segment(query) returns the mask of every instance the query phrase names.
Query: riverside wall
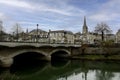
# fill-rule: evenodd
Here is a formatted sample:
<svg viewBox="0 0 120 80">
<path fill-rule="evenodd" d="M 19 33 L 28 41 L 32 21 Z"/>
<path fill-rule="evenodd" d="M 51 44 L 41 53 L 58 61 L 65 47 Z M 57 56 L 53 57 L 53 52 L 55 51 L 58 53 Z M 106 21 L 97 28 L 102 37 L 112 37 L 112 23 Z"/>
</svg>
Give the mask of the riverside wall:
<svg viewBox="0 0 120 80">
<path fill-rule="evenodd" d="M 80 54 L 84 54 L 82 53 L 87 54 L 91 55 L 90 54 L 92 55 L 93 54 L 97 55 L 104 54 L 102 55 L 107 54 L 119 55 L 120 53 L 120 47 L 116 48 L 118 47 L 113 48 L 115 47 L 110 48 L 109 46 L 109 48 L 105 47 L 107 48 L 95 47 L 87 47 L 83 49 L 81 47 Z"/>
</svg>

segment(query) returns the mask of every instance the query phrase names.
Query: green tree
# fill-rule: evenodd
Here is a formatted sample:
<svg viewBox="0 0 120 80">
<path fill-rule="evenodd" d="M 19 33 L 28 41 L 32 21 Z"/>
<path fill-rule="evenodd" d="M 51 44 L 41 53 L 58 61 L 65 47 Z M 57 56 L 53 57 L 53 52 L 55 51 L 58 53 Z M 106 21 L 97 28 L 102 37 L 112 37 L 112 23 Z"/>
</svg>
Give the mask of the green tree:
<svg viewBox="0 0 120 80">
<path fill-rule="evenodd" d="M 106 52 L 105 57 L 107 57 L 113 54 L 113 52 L 111 48 L 114 46 L 114 41 L 110 40 L 106 41 L 103 41 L 101 44 L 101 46 L 105 52 Z"/>
<path fill-rule="evenodd" d="M 102 22 L 100 24 L 99 22 L 95 28 L 95 32 L 98 33 L 102 34 L 101 35 L 101 38 L 103 42 L 104 40 L 104 34 L 107 33 L 111 33 L 112 31 L 108 25 L 106 23 Z"/>
</svg>

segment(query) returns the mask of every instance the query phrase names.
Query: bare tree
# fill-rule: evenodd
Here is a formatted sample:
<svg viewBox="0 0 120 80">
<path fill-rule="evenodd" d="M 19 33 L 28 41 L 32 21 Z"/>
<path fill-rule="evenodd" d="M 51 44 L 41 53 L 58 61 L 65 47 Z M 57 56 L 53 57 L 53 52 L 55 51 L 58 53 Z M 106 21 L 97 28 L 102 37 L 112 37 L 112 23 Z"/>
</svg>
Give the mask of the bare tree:
<svg viewBox="0 0 120 80">
<path fill-rule="evenodd" d="M 0 31 L 4 30 L 3 29 L 3 23 L 4 22 L 0 21 Z"/>
<path fill-rule="evenodd" d="M 13 35 L 18 41 L 19 35 L 19 34 L 23 32 L 22 28 L 19 23 L 15 23 L 15 24 L 12 28 Z"/>
<path fill-rule="evenodd" d="M 95 32 L 97 33 L 101 33 L 101 37 L 102 41 L 104 41 L 104 37 L 105 31 L 107 33 L 111 33 L 112 31 L 108 25 L 106 23 L 102 22 L 100 24 L 99 22 L 95 28 Z"/>
<path fill-rule="evenodd" d="M 4 22 L 0 21 L 0 41 L 4 40 L 3 39 L 3 32 L 4 34 L 3 29 L 3 23 Z"/>
<path fill-rule="evenodd" d="M 20 34 L 19 33 L 23 32 L 22 28 L 19 23 L 14 23 L 16 24 L 12 27 L 12 31 L 16 34 Z"/>
</svg>

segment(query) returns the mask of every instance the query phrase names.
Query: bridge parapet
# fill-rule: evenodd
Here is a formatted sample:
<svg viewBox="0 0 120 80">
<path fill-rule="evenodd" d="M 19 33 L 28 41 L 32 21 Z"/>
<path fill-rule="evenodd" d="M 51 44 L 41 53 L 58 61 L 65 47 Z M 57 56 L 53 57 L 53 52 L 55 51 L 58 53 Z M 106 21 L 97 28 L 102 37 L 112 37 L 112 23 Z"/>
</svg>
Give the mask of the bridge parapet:
<svg viewBox="0 0 120 80">
<path fill-rule="evenodd" d="M 0 45 L 3 46 L 11 47 L 24 46 L 28 46 L 41 47 L 47 46 L 56 47 L 81 47 L 81 45 L 73 44 L 52 44 L 38 43 L 30 43 L 16 42 L 0 42 Z"/>
</svg>

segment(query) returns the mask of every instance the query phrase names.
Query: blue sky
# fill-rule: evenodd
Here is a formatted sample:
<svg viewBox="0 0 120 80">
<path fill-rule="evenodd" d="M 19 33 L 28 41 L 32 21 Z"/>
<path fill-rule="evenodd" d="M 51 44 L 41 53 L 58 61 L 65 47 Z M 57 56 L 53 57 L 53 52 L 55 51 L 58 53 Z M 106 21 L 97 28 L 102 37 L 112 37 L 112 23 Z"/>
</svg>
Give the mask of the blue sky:
<svg viewBox="0 0 120 80">
<path fill-rule="evenodd" d="M 86 16 L 87 20 L 87 24 L 89 31 L 94 31 L 94 28 L 98 22 L 99 23 L 104 22 L 108 24 L 113 31 L 113 33 L 116 33 L 119 28 L 120 30 L 120 0 L 0 0 L 0 20 L 2 20 L 5 28 L 3 29 L 9 32 L 13 31 L 11 30 L 15 23 L 19 23 L 23 29 L 24 30 L 28 28 L 29 30 L 36 29 L 36 24 L 39 24 L 39 29 L 42 29 L 48 31 L 49 29 L 54 30 L 59 30 L 57 29 L 64 30 L 69 30 L 73 32 L 80 32 L 82 31 L 83 21 L 84 16 Z"/>
</svg>

